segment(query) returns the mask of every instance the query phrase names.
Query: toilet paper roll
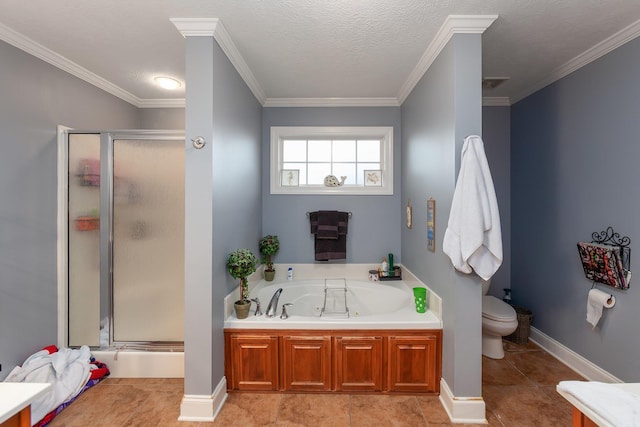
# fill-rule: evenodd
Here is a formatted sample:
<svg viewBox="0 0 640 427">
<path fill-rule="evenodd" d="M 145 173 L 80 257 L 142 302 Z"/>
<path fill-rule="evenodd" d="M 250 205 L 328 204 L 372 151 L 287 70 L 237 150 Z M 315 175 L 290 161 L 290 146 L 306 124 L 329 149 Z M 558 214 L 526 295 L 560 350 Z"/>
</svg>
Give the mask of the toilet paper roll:
<svg viewBox="0 0 640 427">
<path fill-rule="evenodd" d="M 586 320 L 595 328 L 601 317 L 602 316 L 603 308 L 612 308 L 615 304 L 615 297 L 610 294 L 594 288 L 589 291 L 587 305 L 587 316 Z"/>
</svg>

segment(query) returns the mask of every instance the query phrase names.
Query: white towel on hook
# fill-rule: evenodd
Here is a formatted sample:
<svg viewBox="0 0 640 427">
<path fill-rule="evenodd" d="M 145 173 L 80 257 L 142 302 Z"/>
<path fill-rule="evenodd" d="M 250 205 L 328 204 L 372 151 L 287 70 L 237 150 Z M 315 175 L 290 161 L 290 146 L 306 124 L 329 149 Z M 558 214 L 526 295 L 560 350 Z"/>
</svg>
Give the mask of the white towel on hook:
<svg viewBox="0 0 640 427">
<path fill-rule="evenodd" d="M 449 219 L 443 242 L 443 250 L 451 259 L 453 266 L 458 270 L 464 273 L 471 273 L 473 269 L 483 280 L 489 280 L 500 266 L 503 260 L 502 239 L 499 213 L 495 191 L 482 140 L 479 136 L 474 135 L 466 137 L 462 149 L 461 165 L 453 197 Z"/>
</svg>

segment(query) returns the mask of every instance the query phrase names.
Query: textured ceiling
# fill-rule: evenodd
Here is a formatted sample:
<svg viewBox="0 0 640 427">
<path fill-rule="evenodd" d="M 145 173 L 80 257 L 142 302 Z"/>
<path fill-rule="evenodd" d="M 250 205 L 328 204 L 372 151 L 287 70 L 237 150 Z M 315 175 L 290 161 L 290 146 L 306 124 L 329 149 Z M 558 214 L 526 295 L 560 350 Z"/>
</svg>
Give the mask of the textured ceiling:
<svg viewBox="0 0 640 427">
<path fill-rule="evenodd" d="M 507 82 L 494 89 L 484 91 L 484 96 L 518 99 L 535 89 L 559 68 L 600 42 L 640 20 L 640 0 L 365 0 L 208 0 L 64 0 L 1 0 L 0 5 L 0 38 L 18 46 L 24 40 L 57 54 L 140 101 L 184 97 L 184 89 L 169 93 L 153 85 L 154 75 L 166 75 L 184 79 L 184 39 L 169 18 L 219 18 L 268 100 L 298 98 L 395 98 L 448 15 L 500 15 L 483 36 L 483 76 L 510 77 Z"/>
</svg>

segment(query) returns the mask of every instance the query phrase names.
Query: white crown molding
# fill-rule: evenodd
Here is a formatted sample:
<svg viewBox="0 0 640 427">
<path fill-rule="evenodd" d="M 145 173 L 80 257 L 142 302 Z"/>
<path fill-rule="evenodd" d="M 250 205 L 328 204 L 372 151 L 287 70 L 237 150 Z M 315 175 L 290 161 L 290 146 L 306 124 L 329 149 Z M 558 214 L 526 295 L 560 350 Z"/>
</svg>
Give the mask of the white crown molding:
<svg viewBox="0 0 640 427">
<path fill-rule="evenodd" d="M 176 98 L 174 99 L 140 99 L 137 106 L 139 108 L 185 108 L 185 98 Z"/>
<path fill-rule="evenodd" d="M 485 106 L 497 107 L 500 106 L 509 106 L 511 105 L 510 98 L 508 97 L 483 97 L 482 100 L 482 105 Z"/>
<path fill-rule="evenodd" d="M 95 86 L 135 106 L 139 105 L 140 99 L 116 85 L 97 75 L 59 54 L 49 49 L 29 38 L 0 23 L 0 39 L 42 60 Z"/>
<path fill-rule="evenodd" d="M 410 94 L 414 88 L 448 42 L 454 35 L 459 33 L 468 34 L 482 34 L 498 17 L 498 15 L 449 15 L 438 31 L 425 52 L 399 91 L 397 98 L 399 103 L 402 104 Z"/>
<path fill-rule="evenodd" d="M 238 50 L 220 20 L 216 18 L 171 18 L 170 20 L 181 33 L 184 37 L 193 36 L 213 36 L 223 51 L 261 105 L 264 105 L 266 98 L 265 93 Z"/>
<path fill-rule="evenodd" d="M 538 81 L 516 96 L 512 98 L 512 104 L 517 102 L 545 87 L 555 82 L 594 61 L 630 41 L 640 36 L 640 20 L 638 20 L 577 56 L 572 59 L 563 65 L 557 68 L 547 77 Z"/>
<path fill-rule="evenodd" d="M 264 107 L 396 107 L 400 106 L 396 98 L 389 97 L 387 98 L 382 97 L 380 98 L 267 98 L 263 104 Z"/>
<path fill-rule="evenodd" d="M 169 18 L 170 21 L 185 38 L 189 36 L 214 36 L 217 27 L 221 24 L 219 18 Z"/>
</svg>

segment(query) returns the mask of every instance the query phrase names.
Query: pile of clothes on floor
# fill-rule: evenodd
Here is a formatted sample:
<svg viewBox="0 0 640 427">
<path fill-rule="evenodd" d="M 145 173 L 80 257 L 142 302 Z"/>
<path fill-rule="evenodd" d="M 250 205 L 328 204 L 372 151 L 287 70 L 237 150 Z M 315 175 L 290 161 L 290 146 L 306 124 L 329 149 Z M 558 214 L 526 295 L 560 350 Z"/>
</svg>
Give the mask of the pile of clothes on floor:
<svg viewBox="0 0 640 427">
<path fill-rule="evenodd" d="M 61 348 L 51 345 L 29 356 L 22 365 L 14 368 L 3 381 L 8 382 L 49 383 L 53 384 L 48 392 L 32 403 L 31 408 L 31 424 L 40 427 L 45 426 L 61 411 L 70 404 L 83 392 L 97 383 L 110 373 L 106 365 L 97 361 L 91 356 L 90 350 L 86 345 L 78 349 Z"/>
</svg>

